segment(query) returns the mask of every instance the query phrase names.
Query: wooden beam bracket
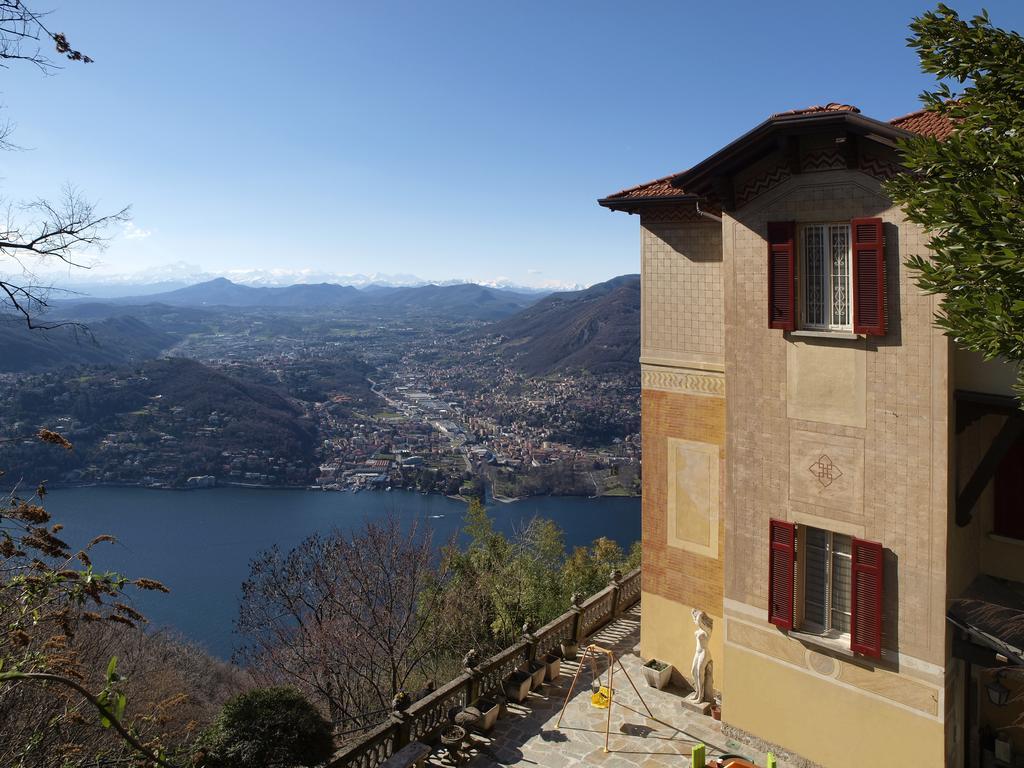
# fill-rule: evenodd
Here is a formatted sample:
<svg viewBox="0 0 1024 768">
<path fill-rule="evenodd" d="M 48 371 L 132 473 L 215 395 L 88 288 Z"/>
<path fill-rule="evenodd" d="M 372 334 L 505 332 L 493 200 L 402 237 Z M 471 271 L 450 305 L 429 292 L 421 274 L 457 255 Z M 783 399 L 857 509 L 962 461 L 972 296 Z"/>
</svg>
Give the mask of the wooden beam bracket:
<svg viewBox="0 0 1024 768">
<path fill-rule="evenodd" d="M 959 527 L 964 527 L 970 524 L 973 518 L 973 511 L 978 500 L 995 475 L 999 466 L 1015 443 L 1024 433 L 1024 414 L 1017 412 L 1008 415 L 1002 427 L 995 437 L 972 475 L 959 494 L 956 501 L 956 522 Z"/>
</svg>

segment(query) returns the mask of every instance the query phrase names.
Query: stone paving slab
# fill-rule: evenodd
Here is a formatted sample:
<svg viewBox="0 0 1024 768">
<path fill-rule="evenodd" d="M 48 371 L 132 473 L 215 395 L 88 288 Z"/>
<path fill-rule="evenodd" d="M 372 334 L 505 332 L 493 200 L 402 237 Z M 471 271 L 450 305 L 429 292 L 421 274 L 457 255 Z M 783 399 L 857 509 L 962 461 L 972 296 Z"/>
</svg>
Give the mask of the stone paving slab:
<svg viewBox="0 0 1024 768">
<path fill-rule="evenodd" d="M 477 747 L 467 765 L 471 768 L 497 768 L 501 766 L 538 766 L 542 768 L 569 768 L 592 765 L 607 768 L 660 768 L 664 766 L 690 766 L 691 747 L 698 742 L 706 744 L 708 758 L 727 753 L 741 754 L 763 766 L 766 757 L 723 736 L 720 722 L 684 709 L 681 701 L 686 692 L 672 688 L 660 691 L 646 685 L 641 668 L 643 662 L 639 655 L 639 605 L 600 631 L 586 641 L 613 650 L 638 691 L 634 690 L 620 668 L 615 669 L 609 736 L 609 752 L 604 752 L 605 730 L 609 710 L 595 708 L 590 703 L 592 676 L 589 661 L 581 671 L 559 728 L 555 726 L 579 663 L 562 661 L 560 678 L 531 693 L 523 705 L 509 703 L 508 714 L 501 717 L 489 735 L 473 735 Z M 451 766 L 449 759 L 432 755 L 430 765 Z M 598 674 L 607 685 L 606 662 L 598 660 Z M 780 760 L 778 768 L 790 768 Z"/>
</svg>

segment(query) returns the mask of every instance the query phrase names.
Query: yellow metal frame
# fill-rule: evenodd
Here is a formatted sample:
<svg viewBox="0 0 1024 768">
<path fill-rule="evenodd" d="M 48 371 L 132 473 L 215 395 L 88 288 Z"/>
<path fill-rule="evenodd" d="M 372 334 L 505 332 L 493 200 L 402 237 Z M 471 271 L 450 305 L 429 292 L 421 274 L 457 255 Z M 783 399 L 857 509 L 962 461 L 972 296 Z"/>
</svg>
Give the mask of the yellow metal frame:
<svg viewBox="0 0 1024 768">
<path fill-rule="evenodd" d="M 600 690 L 600 681 L 597 671 L 597 659 L 599 655 L 605 656 L 608 663 L 608 685 L 609 699 L 608 703 L 605 734 L 604 753 L 610 752 L 609 745 L 610 724 L 612 707 L 614 700 L 613 678 L 615 665 L 617 664 L 643 705 L 650 718 L 656 720 L 625 668 L 612 650 L 597 645 L 592 643 L 584 648 L 576 671 L 562 707 L 555 728 L 560 728 L 561 722 L 585 661 L 589 659 L 594 676 L 598 683 Z"/>
</svg>

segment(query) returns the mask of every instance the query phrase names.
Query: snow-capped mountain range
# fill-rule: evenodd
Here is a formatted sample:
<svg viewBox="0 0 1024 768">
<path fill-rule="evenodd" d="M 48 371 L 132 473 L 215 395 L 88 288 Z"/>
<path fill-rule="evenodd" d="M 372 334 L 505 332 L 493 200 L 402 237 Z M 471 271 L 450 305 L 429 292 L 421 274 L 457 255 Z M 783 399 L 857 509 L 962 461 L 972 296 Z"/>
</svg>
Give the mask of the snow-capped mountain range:
<svg viewBox="0 0 1024 768">
<path fill-rule="evenodd" d="M 47 280 L 54 285 L 79 293 L 102 298 L 163 292 L 202 283 L 222 276 L 237 284 L 255 287 L 282 287 L 294 285 L 328 283 L 359 288 L 374 286 L 393 287 L 415 287 L 431 284 L 444 286 L 471 283 L 487 287 L 524 292 L 543 292 L 580 290 L 585 285 L 555 281 L 540 281 L 528 286 L 504 277 L 490 278 L 450 278 L 442 280 L 432 280 L 409 274 L 379 273 L 335 273 L 309 269 L 233 269 L 214 273 L 184 262 L 170 264 L 130 273 L 108 273 L 97 271 L 72 271 L 50 276 L 39 276 L 40 280 Z"/>
</svg>

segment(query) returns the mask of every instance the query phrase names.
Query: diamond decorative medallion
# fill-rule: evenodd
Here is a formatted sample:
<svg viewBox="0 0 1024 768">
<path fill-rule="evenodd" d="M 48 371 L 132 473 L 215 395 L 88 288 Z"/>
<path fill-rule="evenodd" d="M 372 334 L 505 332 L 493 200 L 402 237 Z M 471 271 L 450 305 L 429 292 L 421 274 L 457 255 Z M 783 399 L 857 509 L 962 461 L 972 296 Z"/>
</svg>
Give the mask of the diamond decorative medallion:
<svg viewBox="0 0 1024 768">
<path fill-rule="evenodd" d="M 841 470 L 837 467 L 827 455 L 822 455 L 817 461 L 810 465 L 809 470 L 815 477 L 823 487 L 827 487 L 834 481 L 840 478 L 843 474 Z"/>
</svg>

